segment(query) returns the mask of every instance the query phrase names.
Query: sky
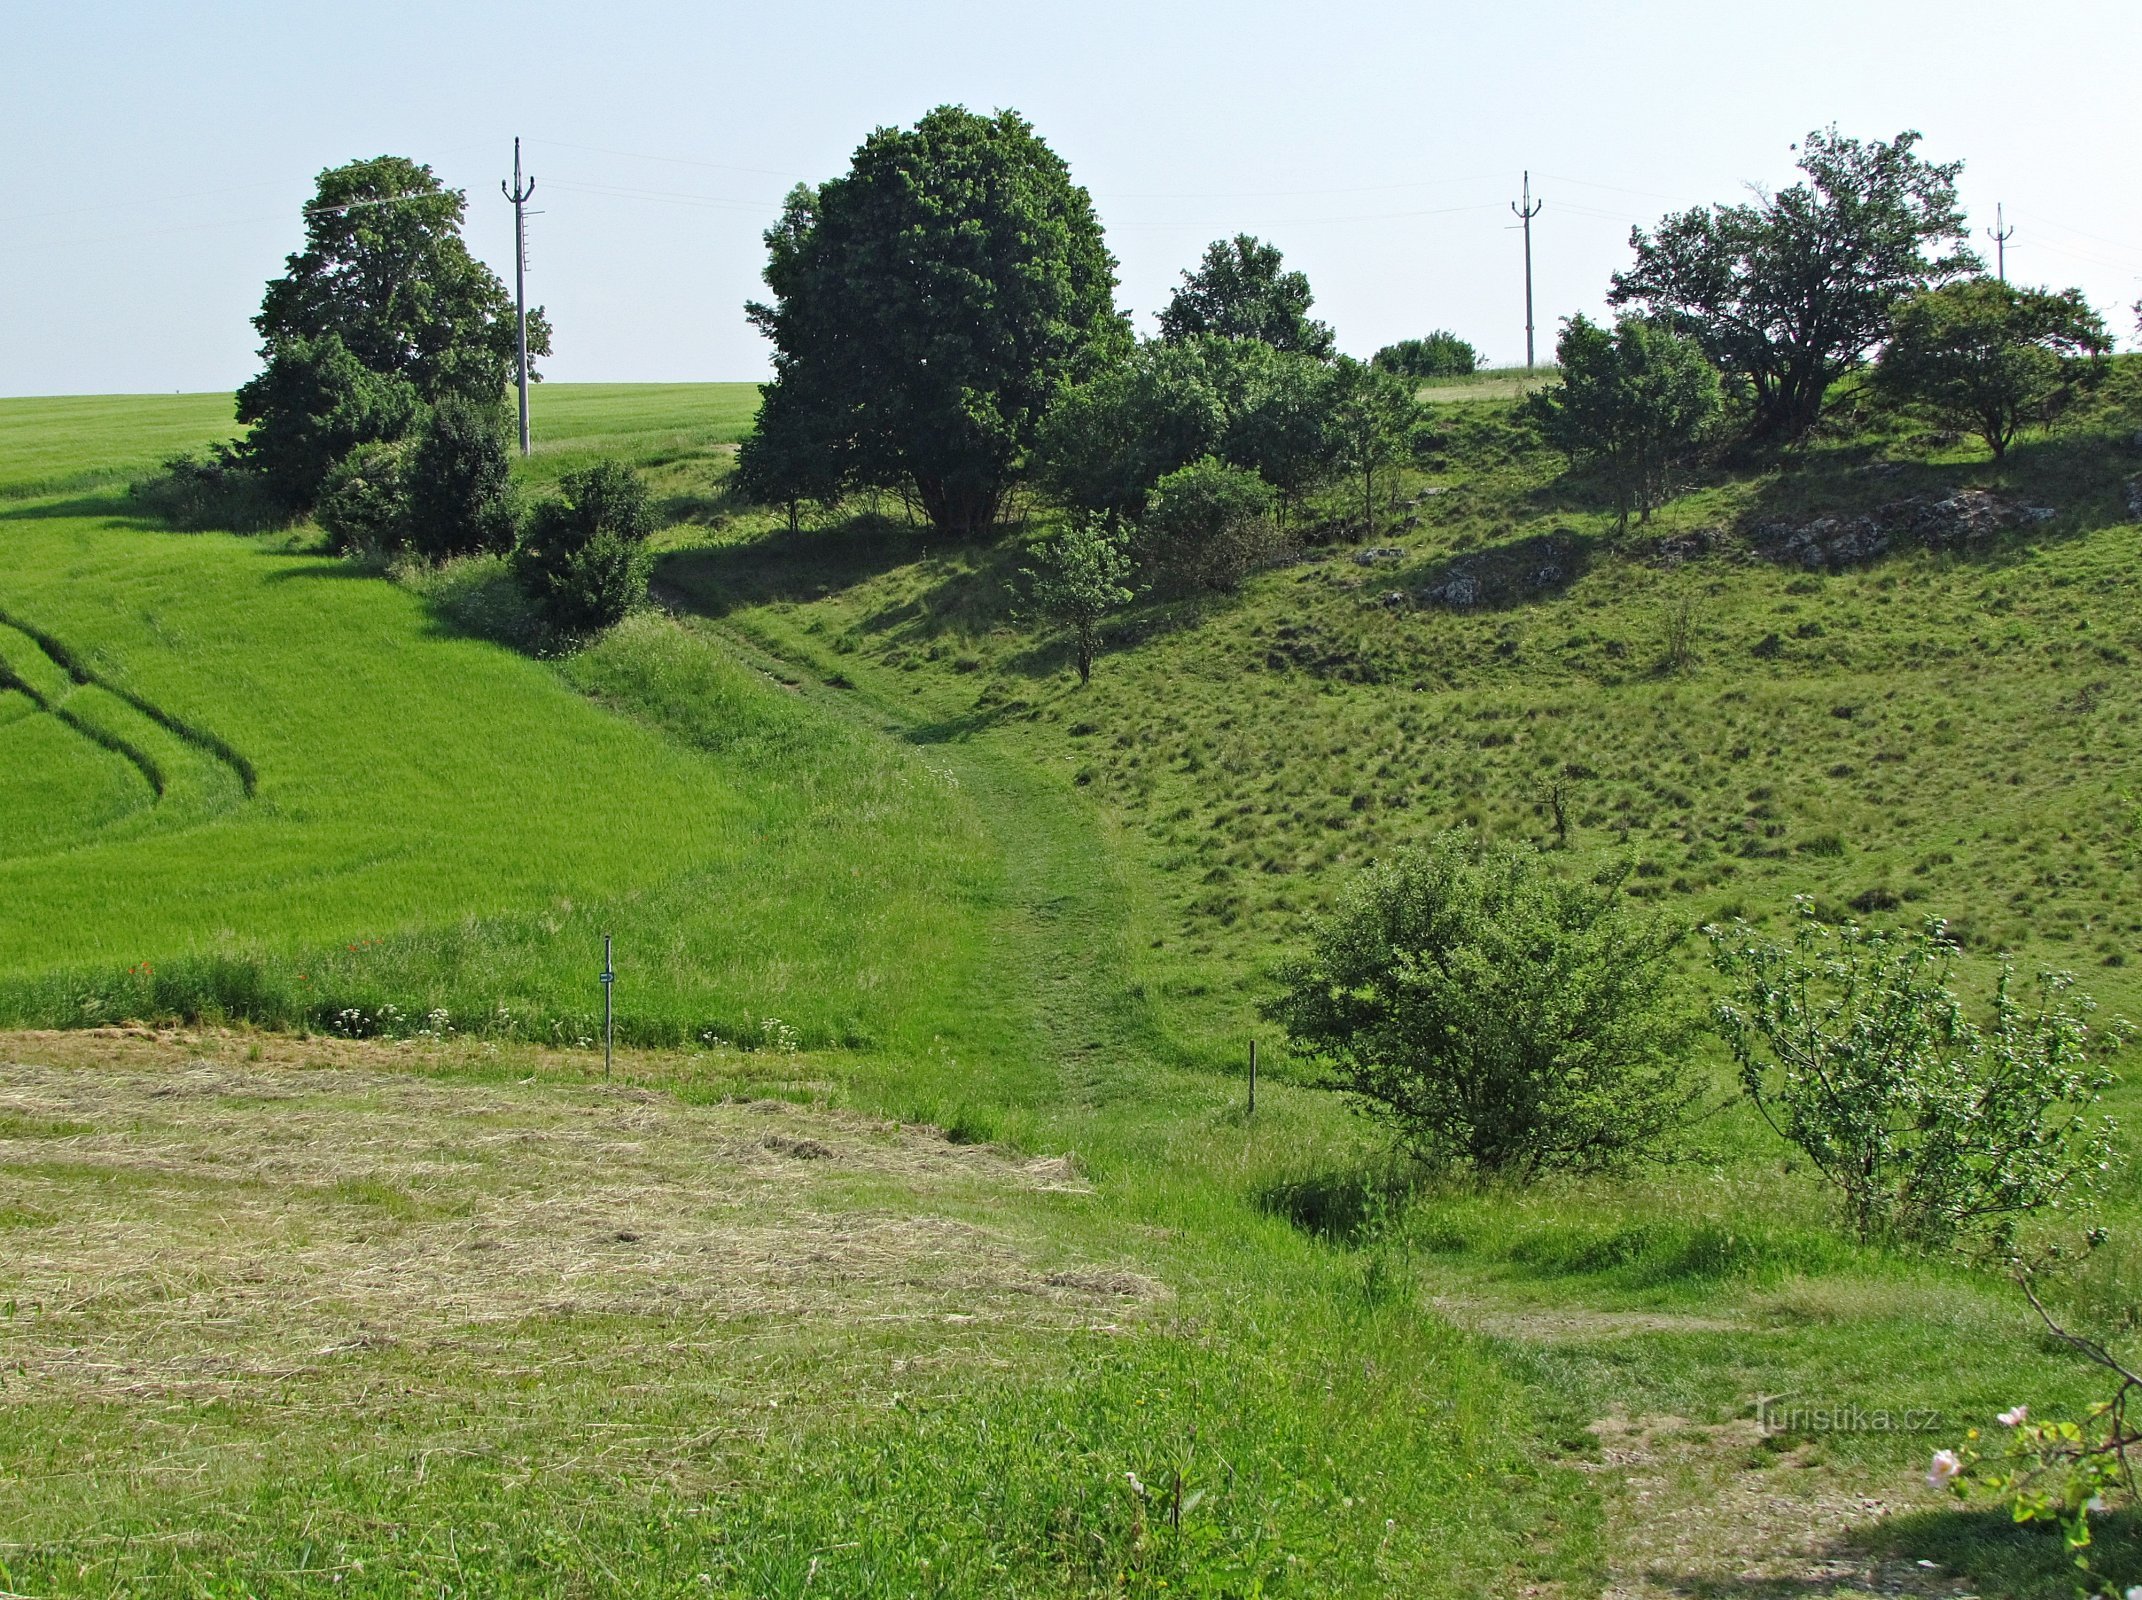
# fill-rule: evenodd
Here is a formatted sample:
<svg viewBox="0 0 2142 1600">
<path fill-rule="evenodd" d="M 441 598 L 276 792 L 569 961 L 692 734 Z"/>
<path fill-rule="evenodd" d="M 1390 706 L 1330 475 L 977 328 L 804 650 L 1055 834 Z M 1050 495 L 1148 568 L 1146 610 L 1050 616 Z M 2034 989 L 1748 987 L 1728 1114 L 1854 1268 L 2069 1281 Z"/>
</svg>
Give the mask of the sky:
<svg viewBox="0 0 2142 1600">
<path fill-rule="evenodd" d="M 1544 358 L 1560 317 L 1599 310 L 1634 223 L 1793 181 L 1794 142 L 1821 125 L 1869 139 L 1919 129 L 1929 158 L 1966 161 L 1960 189 L 1980 238 L 2004 206 L 2012 280 L 2081 288 L 2131 349 L 2142 290 L 2142 99 L 2122 83 L 2142 55 L 2142 7 L 2131 0 L 1804 0 L 1791 7 L 1726 0 L 1624 0 L 1620 3 L 1045 3 L 525 4 L 119 4 L 0 0 L 10 65 L 0 140 L 0 396 L 233 388 L 258 365 L 250 315 L 301 234 L 299 210 L 322 167 L 386 152 L 418 158 L 468 194 L 470 245 L 511 283 L 512 210 L 499 191 L 518 134 L 533 177 L 529 290 L 557 329 L 546 377 L 574 381 L 689 381 L 763 378 L 769 352 L 741 311 L 761 291 L 762 235 L 791 184 L 836 176 L 862 137 L 946 103 L 1023 112 L 1093 194 L 1141 332 L 1209 241 L 1246 230 L 1279 244 L 1350 353 L 1449 327 L 1499 365 L 1524 358 L 1523 240 L 1509 207 L 1531 172 L 1537 337 Z"/>
</svg>

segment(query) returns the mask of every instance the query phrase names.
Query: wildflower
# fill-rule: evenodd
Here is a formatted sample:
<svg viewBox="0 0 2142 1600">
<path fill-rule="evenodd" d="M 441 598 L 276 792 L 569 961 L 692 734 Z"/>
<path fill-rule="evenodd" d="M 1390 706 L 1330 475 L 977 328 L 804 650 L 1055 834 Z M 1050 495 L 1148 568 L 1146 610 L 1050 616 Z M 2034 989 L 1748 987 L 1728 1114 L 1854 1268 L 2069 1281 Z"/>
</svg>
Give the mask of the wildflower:
<svg viewBox="0 0 2142 1600">
<path fill-rule="evenodd" d="M 1927 1475 L 1928 1486 L 1938 1489 L 1949 1486 L 1962 1475 L 1964 1467 L 1955 1450 L 1943 1449 L 1933 1453 Z"/>
<path fill-rule="evenodd" d="M 1126 1471 L 1126 1479 L 1132 1492 L 1142 1498 L 1146 1493 L 1146 1488 L 1134 1471 Z"/>
<path fill-rule="evenodd" d="M 2005 1426 L 2013 1428 L 2021 1425 L 2028 1419 L 2029 1411 L 2027 1404 L 2020 1404 L 1997 1415 L 1997 1420 Z"/>
</svg>

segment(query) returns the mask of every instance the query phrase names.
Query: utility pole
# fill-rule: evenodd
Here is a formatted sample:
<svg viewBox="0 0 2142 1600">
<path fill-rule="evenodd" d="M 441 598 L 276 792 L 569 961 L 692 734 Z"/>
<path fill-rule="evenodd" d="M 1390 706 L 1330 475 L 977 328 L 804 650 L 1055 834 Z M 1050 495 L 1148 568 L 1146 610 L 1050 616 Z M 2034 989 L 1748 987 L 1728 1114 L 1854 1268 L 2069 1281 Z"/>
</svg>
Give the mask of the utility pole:
<svg viewBox="0 0 2142 1600">
<path fill-rule="evenodd" d="M 514 143 L 514 174 L 511 187 L 501 180 L 501 193 L 512 202 L 515 212 L 517 336 L 520 452 L 525 459 L 530 454 L 529 388 L 525 288 L 526 253 L 525 230 L 525 205 L 536 187 L 531 175 L 523 185 L 521 162 L 520 139 L 516 137 Z"/>
<path fill-rule="evenodd" d="M 2005 225 L 2004 207 L 1997 202 L 1997 221 L 1996 228 L 1988 231 L 1988 235 L 1997 245 L 1998 280 L 2005 285 L 2005 244 L 2014 232 L 2013 228 Z"/>
<path fill-rule="evenodd" d="M 1533 282 L 1530 221 L 1541 210 L 1541 203 L 1533 201 L 1529 189 L 1529 170 L 1524 173 L 1524 198 L 1522 203 L 1511 202 L 1511 210 L 1521 219 L 1524 235 L 1526 330 L 1526 365 L 1529 370 L 1535 365 Z"/>
</svg>

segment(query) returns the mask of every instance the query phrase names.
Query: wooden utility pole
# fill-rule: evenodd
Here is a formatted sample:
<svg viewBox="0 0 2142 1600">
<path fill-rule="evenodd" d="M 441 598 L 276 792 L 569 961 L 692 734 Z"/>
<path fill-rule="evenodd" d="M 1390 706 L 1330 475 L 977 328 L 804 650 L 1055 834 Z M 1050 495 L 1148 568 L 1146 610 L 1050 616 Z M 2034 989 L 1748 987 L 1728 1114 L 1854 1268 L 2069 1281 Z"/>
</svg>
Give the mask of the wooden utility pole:
<svg viewBox="0 0 2142 1600">
<path fill-rule="evenodd" d="M 1997 202 L 1997 221 L 1995 229 L 1988 231 L 1988 236 L 1996 243 L 1997 251 L 1998 277 L 2000 282 L 2005 284 L 2005 244 L 2014 232 L 2013 228 L 2005 225 L 2004 207 Z"/>
<path fill-rule="evenodd" d="M 1541 203 L 1533 200 L 1529 190 L 1529 170 L 1524 173 L 1523 203 L 1511 202 L 1512 212 L 1520 217 L 1524 233 L 1526 365 L 1528 369 L 1535 367 L 1534 305 L 1530 222 L 1541 210 Z"/>
<path fill-rule="evenodd" d="M 514 142 L 514 174 L 511 187 L 501 180 L 501 192 L 513 204 L 515 212 L 516 284 L 519 425 L 520 452 L 525 459 L 530 454 L 529 383 L 526 325 L 525 274 L 526 267 L 525 206 L 536 186 L 531 175 L 523 185 L 520 140 L 517 136 Z"/>
</svg>

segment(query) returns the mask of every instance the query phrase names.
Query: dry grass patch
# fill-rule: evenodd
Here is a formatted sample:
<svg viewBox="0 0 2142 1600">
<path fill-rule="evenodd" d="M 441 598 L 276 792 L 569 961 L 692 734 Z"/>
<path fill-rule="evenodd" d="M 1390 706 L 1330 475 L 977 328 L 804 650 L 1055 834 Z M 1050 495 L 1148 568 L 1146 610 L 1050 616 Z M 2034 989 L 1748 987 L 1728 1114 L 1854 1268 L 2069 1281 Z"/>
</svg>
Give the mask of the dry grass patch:
<svg viewBox="0 0 2142 1600">
<path fill-rule="evenodd" d="M 478 1081 L 407 1070 L 427 1059 L 392 1046 L 112 1033 L 10 1036 L 0 1043 L 0 1208 L 10 1243 L 0 1263 L 0 1363 L 11 1373 L 0 1400 L 237 1396 L 265 1382 L 325 1381 L 357 1351 L 478 1364 L 525 1346 L 530 1325 L 620 1324 L 658 1345 L 684 1325 L 938 1325 L 957 1338 L 975 1323 L 1037 1329 L 1095 1326 L 1163 1294 L 1158 1284 L 1124 1267 L 1062 1261 L 1040 1224 L 1041 1195 L 1079 1187 L 1066 1161 L 1026 1162 L 920 1129 L 769 1099 L 698 1106 L 632 1082 Z"/>
</svg>

